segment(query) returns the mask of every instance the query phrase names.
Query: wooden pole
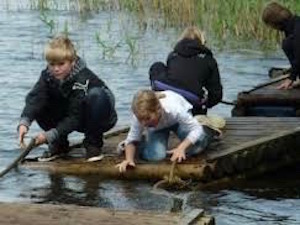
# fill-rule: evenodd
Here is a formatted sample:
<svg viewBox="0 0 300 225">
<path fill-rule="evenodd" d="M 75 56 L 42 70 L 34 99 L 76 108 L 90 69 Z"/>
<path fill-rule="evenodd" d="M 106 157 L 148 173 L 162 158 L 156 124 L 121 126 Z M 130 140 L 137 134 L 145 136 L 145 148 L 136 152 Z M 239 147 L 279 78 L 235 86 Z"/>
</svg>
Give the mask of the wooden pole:
<svg viewBox="0 0 300 225">
<path fill-rule="evenodd" d="M 158 163 L 138 163 L 135 168 L 129 170 L 124 173 L 120 173 L 118 169 L 115 167 L 117 163 L 120 159 L 117 159 L 117 157 L 105 157 L 102 161 L 98 162 L 87 162 L 83 159 L 71 160 L 57 160 L 50 162 L 37 162 L 23 161 L 22 167 L 33 169 L 45 170 L 49 171 L 53 173 L 59 173 L 73 175 L 89 175 L 96 174 L 103 178 L 121 179 L 148 180 L 158 180 L 162 179 L 167 175 L 169 175 L 171 168 L 171 162 L 167 161 Z M 174 171 L 175 175 L 182 179 L 205 180 L 209 179 L 211 175 L 210 167 L 205 164 L 201 164 L 199 163 L 195 164 L 189 163 L 178 163 Z"/>
</svg>

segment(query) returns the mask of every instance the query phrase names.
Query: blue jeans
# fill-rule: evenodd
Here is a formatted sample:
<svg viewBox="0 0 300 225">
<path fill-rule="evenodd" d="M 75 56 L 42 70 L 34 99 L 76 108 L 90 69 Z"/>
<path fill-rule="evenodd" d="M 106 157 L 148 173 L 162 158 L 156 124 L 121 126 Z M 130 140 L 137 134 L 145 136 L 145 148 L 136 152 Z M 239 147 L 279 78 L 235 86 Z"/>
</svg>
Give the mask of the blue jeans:
<svg viewBox="0 0 300 225">
<path fill-rule="evenodd" d="M 150 161 L 158 161 L 162 160 L 166 158 L 166 151 L 171 149 L 168 149 L 168 139 L 172 130 L 182 142 L 187 136 L 189 132 L 188 130 L 184 130 L 180 125 L 177 124 L 170 127 L 158 130 L 149 131 L 145 139 L 140 144 L 138 147 L 139 157 L 145 160 Z M 186 152 L 186 157 L 190 157 L 198 154 L 205 149 L 212 140 L 213 136 L 208 134 L 205 132 L 199 139 L 196 143 L 188 148 Z"/>
</svg>

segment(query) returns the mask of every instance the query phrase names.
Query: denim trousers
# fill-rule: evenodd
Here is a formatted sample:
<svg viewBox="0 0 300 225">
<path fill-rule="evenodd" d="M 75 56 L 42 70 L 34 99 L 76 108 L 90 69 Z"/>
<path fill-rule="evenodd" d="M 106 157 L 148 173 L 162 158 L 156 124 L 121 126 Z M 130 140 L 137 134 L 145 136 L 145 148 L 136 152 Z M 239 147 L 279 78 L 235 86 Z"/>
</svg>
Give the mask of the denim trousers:
<svg viewBox="0 0 300 225">
<path fill-rule="evenodd" d="M 138 147 L 139 157 L 142 159 L 149 161 L 160 161 L 166 158 L 167 154 L 166 151 L 172 149 L 168 149 L 168 142 L 171 130 L 173 131 L 182 142 L 185 139 L 190 131 L 177 124 L 170 127 L 158 130 L 149 130 L 146 135 L 145 139 L 140 143 Z M 186 151 L 186 156 L 189 157 L 196 155 L 203 151 L 209 144 L 212 140 L 214 136 L 207 134 L 209 133 L 204 132 L 196 143 L 190 146 Z"/>
</svg>

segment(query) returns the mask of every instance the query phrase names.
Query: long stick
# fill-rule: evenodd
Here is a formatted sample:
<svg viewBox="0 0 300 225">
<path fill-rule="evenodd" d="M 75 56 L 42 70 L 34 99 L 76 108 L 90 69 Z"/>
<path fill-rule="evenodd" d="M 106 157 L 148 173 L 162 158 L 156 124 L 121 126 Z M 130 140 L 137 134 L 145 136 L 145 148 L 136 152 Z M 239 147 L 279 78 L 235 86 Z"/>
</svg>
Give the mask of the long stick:
<svg viewBox="0 0 300 225">
<path fill-rule="evenodd" d="M 243 92 L 247 94 L 249 93 L 259 89 L 263 87 L 268 86 L 272 84 L 277 83 L 288 78 L 290 75 L 288 74 L 286 75 L 284 75 L 268 82 L 255 86 L 254 88 L 249 90 L 250 91 L 248 91 Z"/>
<path fill-rule="evenodd" d="M 12 169 L 17 166 L 19 162 L 27 156 L 32 149 L 36 146 L 35 143 L 35 138 L 32 138 L 27 146 L 24 151 L 20 154 L 18 158 L 17 158 L 4 170 L 0 173 L 0 178 L 4 176 L 6 174 Z"/>
<path fill-rule="evenodd" d="M 236 102 L 232 102 L 225 100 L 221 100 L 220 103 L 227 105 L 235 106 L 236 104 Z"/>
</svg>

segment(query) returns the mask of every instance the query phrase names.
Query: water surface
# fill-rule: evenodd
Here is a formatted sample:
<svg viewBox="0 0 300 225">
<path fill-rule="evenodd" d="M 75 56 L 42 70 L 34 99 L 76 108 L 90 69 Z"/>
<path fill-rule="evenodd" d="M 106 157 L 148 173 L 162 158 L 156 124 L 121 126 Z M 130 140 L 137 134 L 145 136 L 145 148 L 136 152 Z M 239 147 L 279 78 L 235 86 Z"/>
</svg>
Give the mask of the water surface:
<svg viewBox="0 0 300 225">
<path fill-rule="evenodd" d="M 173 196 L 184 199 L 184 210 L 196 207 L 204 208 L 217 219 L 217 224 L 300 224 L 299 175 L 299 168 L 289 168 L 276 178 L 269 176 L 262 179 L 248 181 L 243 184 L 223 190 L 174 192 L 169 195 L 161 195 L 152 192 L 152 183 L 145 182 L 103 181 L 96 177 L 81 177 L 55 176 L 45 172 L 22 169 L 13 171 L 0 180 L 0 202 L 22 202 L 87 205 L 120 209 L 143 209 L 161 211 L 171 211 L 174 201 Z M 133 94 L 140 88 L 149 88 L 148 69 L 153 62 L 160 60 L 165 61 L 167 55 L 176 41 L 179 34 L 175 29 L 167 29 L 160 31 L 149 26 L 139 30 L 136 17 L 125 13 L 120 13 L 101 12 L 88 14 L 83 17 L 73 11 L 67 11 L 62 8 L 47 13 L 47 19 L 55 21 L 56 25 L 54 31 L 62 31 L 66 25 L 71 38 L 77 46 L 79 55 L 85 59 L 89 67 L 94 71 L 105 81 L 115 94 L 119 119 L 117 127 L 128 125 L 130 102 Z M 0 169 L 3 169 L 19 154 L 16 129 L 21 111 L 24 105 L 24 98 L 39 76 L 40 72 L 46 65 L 42 55 L 43 47 L 51 35 L 50 29 L 41 19 L 41 12 L 29 9 L 29 4 L 24 1 L 11 1 L 12 4 L 0 3 L 0 126 Z M 254 40 L 252 49 L 237 49 L 225 47 L 222 51 L 208 44 L 212 49 L 218 62 L 224 88 L 224 100 L 234 101 L 239 91 L 251 88 L 255 85 L 267 81 L 267 70 L 272 66 L 286 65 L 287 63 L 280 49 L 267 54 L 258 48 Z M 231 107 L 221 104 L 208 112 L 225 116 L 230 116 Z M 96 39 L 96 34 L 100 34 L 101 38 L 108 47 L 118 46 L 113 54 L 105 54 Z M 136 51 L 131 54 L 127 39 L 135 42 Z M 40 155 L 47 147 L 42 146 L 34 151 L 31 155 Z M 39 130 L 35 123 L 29 132 L 33 137 Z M 72 134 L 73 139 L 79 138 L 80 134 Z"/>
</svg>

